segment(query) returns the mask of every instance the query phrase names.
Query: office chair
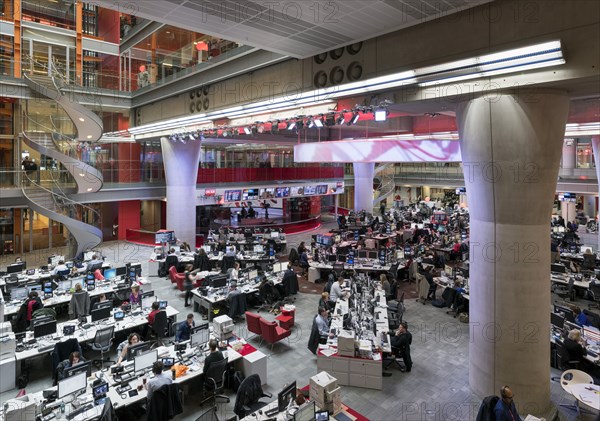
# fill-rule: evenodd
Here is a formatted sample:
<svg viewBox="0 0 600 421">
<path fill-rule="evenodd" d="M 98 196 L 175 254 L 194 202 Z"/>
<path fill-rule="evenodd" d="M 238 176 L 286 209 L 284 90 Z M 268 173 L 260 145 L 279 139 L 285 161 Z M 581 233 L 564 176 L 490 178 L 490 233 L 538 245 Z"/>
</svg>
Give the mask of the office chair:
<svg viewBox="0 0 600 421">
<path fill-rule="evenodd" d="M 56 343 L 53 350 L 51 355 L 52 357 L 53 386 L 57 384 L 58 378 L 58 373 L 57 368 L 60 363 L 65 360 L 70 356 L 71 352 L 79 352 L 82 356 L 81 348 L 77 339 L 71 338 L 63 342 Z"/>
<path fill-rule="evenodd" d="M 146 413 L 147 413 L 146 421 L 162 421 L 174 418 L 174 416 L 182 413 L 184 405 L 183 398 L 183 391 L 178 383 L 174 383 L 164 385 L 157 390 L 153 392 L 151 399 L 149 400 Z"/>
<path fill-rule="evenodd" d="M 247 326 L 248 331 L 255 334 L 255 336 L 259 336 L 261 340 L 260 339 L 259 348 L 262 341 L 262 336 L 261 326 L 259 321 L 261 317 L 260 315 L 246 311 L 245 313 Z"/>
<path fill-rule="evenodd" d="M 388 311 L 388 324 L 390 331 L 396 330 L 399 326 L 402 321 L 403 315 L 405 311 L 405 307 L 403 301 L 402 302 L 398 302 L 396 306 L 395 311 Z"/>
<path fill-rule="evenodd" d="M 392 351 L 389 357 L 384 358 L 384 369 L 388 370 L 391 365 L 395 365 L 399 371 L 405 371 L 406 367 L 403 362 L 404 362 L 404 357 L 400 355 L 398 348 L 392 347 Z"/>
<path fill-rule="evenodd" d="M 166 311 L 159 311 L 155 316 L 154 321 L 151 327 L 152 332 L 156 338 L 155 346 L 164 346 L 163 339 L 167 336 L 166 333 L 168 325 L 168 320 Z"/>
<path fill-rule="evenodd" d="M 262 388 L 260 376 L 257 374 L 252 374 L 244 379 L 240 385 L 236 394 L 236 400 L 234 406 L 234 413 L 241 419 L 266 406 L 268 403 L 260 401 L 261 398 L 266 397 L 271 398 L 272 394 L 263 391 Z"/>
<path fill-rule="evenodd" d="M 589 288 L 588 293 L 588 297 L 594 302 L 590 304 L 589 304 L 588 308 L 592 309 L 593 308 L 600 308 L 600 284 L 596 283 L 598 284 L 590 285 Z"/>
<path fill-rule="evenodd" d="M 115 326 L 109 326 L 107 327 L 102 327 L 97 330 L 93 341 L 91 344 L 91 349 L 94 351 L 99 351 L 101 354 L 101 359 L 96 359 L 92 360 L 92 364 L 100 363 L 100 367 L 102 370 L 105 362 L 116 363 L 115 361 L 109 360 L 104 360 L 104 354 L 110 351 L 112 345 L 114 334 Z"/>
<path fill-rule="evenodd" d="M 205 384 L 204 389 L 206 392 L 206 385 L 210 385 L 211 389 L 211 396 L 203 399 L 201 404 L 212 399 L 216 405 L 216 398 L 220 398 L 225 400 L 228 404 L 231 400 L 225 395 L 221 394 L 224 388 L 227 371 L 227 358 L 224 358 L 223 360 L 210 364 L 205 376 Z"/>
<path fill-rule="evenodd" d="M 179 261 L 178 257 L 173 255 L 169 255 L 171 256 L 167 256 L 165 260 L 165 264 L 167 271 L 173 266 L 174 266 L 177 271 L 177 266 Z"/>
<path fill-rule="evenodd" d="M 219 419 L 217 415 L 217 406 L 213 406 L 200 415 L 195 421 L 219 421 Z"/>
<path fill-rule="evenodd" d="M 575 292 L 574 287 L 575 277 L 571 276 L 568 283 L 566 287 L 559 285 L 555 285 L 553 292 L 560 297 L 564 299 L 568 299 L 573 302 L 575 301 Z"/>
</svg>

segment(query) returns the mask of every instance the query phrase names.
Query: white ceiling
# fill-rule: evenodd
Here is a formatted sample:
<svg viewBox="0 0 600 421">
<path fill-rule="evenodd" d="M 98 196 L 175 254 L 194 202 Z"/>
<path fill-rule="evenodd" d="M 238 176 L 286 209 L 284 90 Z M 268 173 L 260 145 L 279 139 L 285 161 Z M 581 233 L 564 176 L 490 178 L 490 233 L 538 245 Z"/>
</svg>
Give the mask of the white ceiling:
<svg viewBox="0 0 600 421">
<path fill-rule="evenodd" d="M 148 0 L 129 3 L 126 12 L 136 16 L 221 38 L 297 58 L 306 58 L 339 47 L 365 40 L 488 2 L 493 0 L 301 0 L 294 1 L 232 0 Z M 106 8 L 122 11 L 122 3 L 111 0 L 95 0 L 94 3 Z"/>
</svg>

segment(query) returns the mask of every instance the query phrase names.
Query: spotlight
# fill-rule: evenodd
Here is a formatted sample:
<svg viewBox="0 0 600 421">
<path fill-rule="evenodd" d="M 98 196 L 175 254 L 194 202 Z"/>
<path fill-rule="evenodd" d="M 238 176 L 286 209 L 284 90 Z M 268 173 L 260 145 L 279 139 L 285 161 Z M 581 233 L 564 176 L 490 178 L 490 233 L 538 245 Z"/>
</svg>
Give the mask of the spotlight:
<svg viewBox="0 0 600 421">
<path fill-rule="evenodd" d="M 304 127 L 304 123 L 302 119 L 301 119 L 296 122 L 296 128 L 300 130 L 301 129 Z"/>
<path fill-rule="evenodd" d="M 314 127 L 315 124 L 313 119 L 311 118 L 309 118 L 308 121 L 308 127 L 309 129 Z"/>
<path fill-rule="evenodd" d="M 323 123 L 322 120 L 318 119 L 314 119 L 313 121 L 315 126 L 318 128 L 322 128 L 323 127 Z"/>
<path fill-rule="evenodd" d="M 343 125 L 345 121 L 345 118 L 343 114 L 339 114 L 341 115 L 338 117 L 337 121 L 336 121 L 338 125 Z"/>
<path fill-rule="evenodd" d="M 328 114 L 325 120 L 325 125 L 328 126 L 334 126 L 336 122 L 335 118 L 335 114 L 331 113 L 332 114 Z"/>
<path fill-rule="evenodd" d="M 252 130 L 250 128 L 246 127 L 244 127 L 244 132 L 247 136 L 248 135 L 252 134 Z"/>
<path fill-rule="evenodd" d="M 287 129 L 291 131 L 292 130 L 296 127 L 296 121 L 291 121 L 293 122 L 289 122 L 291 123 L 289 124 Z"/>
<path fill-rule="evenodd" d="M 374 115 L 375 113 L 375 121 L 386 121 L 387 117 L 387 110 L 385 109 L 376 109 Z"/>
<path fill-rule="evenodd" d="M 355 112 L 352 117 L 348 123 L 348 125 L 353 125 L 357 123 L 360 117 L 359 113 L 357 112 Z"/>
</svg>

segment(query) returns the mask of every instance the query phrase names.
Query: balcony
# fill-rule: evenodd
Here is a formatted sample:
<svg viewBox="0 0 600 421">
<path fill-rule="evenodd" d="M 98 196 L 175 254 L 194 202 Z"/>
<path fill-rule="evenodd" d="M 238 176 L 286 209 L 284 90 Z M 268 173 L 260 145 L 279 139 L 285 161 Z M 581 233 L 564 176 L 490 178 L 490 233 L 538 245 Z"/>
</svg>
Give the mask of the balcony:
<svg viewBox="0 0 600 421">
<path fill-rule="evenodd" d="M 312 166 L 310 167 L 286 168 L 200 168 L 198 172 L 197 184 L 214 184 L 239 182 L 240 183 L 265 182 L 290 181 L 332 179 L 337 178 L 341 179 L 345 176 L 343 167 L 328 167 Z"/>
</svg>

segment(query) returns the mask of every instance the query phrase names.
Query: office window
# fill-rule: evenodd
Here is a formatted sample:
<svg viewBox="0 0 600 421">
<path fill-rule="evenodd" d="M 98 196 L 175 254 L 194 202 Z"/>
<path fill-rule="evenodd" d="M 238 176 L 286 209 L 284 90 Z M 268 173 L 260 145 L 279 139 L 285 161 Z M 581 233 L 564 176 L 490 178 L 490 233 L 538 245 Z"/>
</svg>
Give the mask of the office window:
<svg viewBox="0 0 600 421">
<path fill-rule="evenodd" d="M 576 168 L 595 168 L 594 161 L 591 140 L 589 139 L 577 139 L 576 160 Z"/>
</svg>

